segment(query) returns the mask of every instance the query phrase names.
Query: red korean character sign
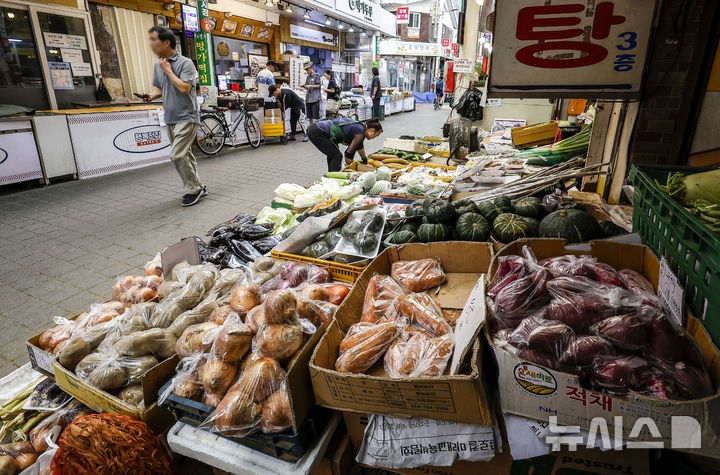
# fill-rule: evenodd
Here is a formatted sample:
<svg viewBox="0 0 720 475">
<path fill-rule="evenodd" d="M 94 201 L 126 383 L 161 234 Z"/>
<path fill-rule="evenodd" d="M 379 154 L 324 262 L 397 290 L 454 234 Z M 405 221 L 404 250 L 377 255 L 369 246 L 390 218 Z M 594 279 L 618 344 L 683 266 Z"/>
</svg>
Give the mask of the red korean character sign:
<svg viewBox="0 0 720 475">
<path fill-rule="evenodd" d="M 506 2 L 498 2 L 491 64 L 489 93 L 497 97 L 588 97 L 629 98 L 639 96 L 655 8 L 655 0 L 598 0 L 594 2 L 583 2 L 579 0 L 510 0 Z"/>
</svg>

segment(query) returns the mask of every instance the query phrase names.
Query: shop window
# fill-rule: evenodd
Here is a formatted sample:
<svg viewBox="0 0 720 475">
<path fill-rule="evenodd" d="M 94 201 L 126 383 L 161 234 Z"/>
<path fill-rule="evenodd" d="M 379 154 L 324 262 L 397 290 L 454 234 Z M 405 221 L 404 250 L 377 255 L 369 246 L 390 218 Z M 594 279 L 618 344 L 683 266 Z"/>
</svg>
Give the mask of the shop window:
<svg viewBox="0 0 720 475">
<path fill-rule="evenodd" d="M 256 56 L 266 60 L 268 56 L 268 45 L 254 42 L 217 36 L 213 36 L 214 55 L 216 74 L 226 76 L 230 88 L 235 84 L 235 88 L 242 85 L 244 77 L 250 75 L 256 75 L 258 71 L 251 71 L 251 62 L 248 60 Z"/>
<path fill-rule="evenodd" d="M 408 38 L 420 38 L 420 26 L 421 14 L 417 13 L 409 12 L 409 21 L 408 25 L 407 34 Z"/>
<path fill-rule="evenodd" d="M 36 43 L 33 35 L 28 11 L 9 8 L 0 7 L 0 103 L 18 105 L 35 109 L 49 109 L 49 104 L 44 86 L 41 64 L 37 54 Z"/>
<path fill-rule="evenodd" d="M 43 42 L 53 84 L 51 86 L 54 90 L 58 109 L 75 108 L 77 104 L 95 102 L 96 87 L 91 62 L 91 57 L 85 24 L 83 18 L 55 14 L 38 11 L 37 16 L 40 28 L 43 35 Z"/>
</svg>

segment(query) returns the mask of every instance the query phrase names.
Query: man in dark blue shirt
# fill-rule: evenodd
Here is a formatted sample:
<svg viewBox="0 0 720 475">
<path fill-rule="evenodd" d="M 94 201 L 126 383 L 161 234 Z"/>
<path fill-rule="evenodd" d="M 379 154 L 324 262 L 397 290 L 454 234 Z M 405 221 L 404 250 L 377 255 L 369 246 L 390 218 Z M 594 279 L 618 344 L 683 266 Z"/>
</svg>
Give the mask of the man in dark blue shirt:
<svg viewBox="0 0 720 475">
<path fill-rule="evenodd" d="M 278 88 L 274 85 L 270 85 L 268 89 L 269 96 L 274 97 L 280 104 L 283 111 L 288 109 L 291 111 L 290 120 L 290 131 L 288 134 L 288 140 L 295 141 L 296 130 L 297 124 L 302 112 L 305 108 L 305 103 L 295 92 L 288 88 Z M 302 142 L 307 142 L 309 136 L 305 135 Z M 300 127 L 304 130 L 303 123 Z"/>
<path fill-rule="evenodd" d="M 379 75 L 379 71 L 377 67 L 373 67 L 372 70 L 373 77 L 370 88 L 370 93 L 373 104 L 373 117 L 380 119 L 380 103 L 382 95 L 381 85 Z"/>
</svg>

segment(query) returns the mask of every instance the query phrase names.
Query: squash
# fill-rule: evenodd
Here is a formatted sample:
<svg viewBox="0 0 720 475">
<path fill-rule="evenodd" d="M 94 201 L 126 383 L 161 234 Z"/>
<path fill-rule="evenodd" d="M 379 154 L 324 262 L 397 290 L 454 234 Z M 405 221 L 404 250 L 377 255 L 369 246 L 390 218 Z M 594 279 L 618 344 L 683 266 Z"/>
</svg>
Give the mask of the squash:
<svg viewBox="0 0 720 475">
<path fill-rule="evenodd" d="M 355 235 L 352 241 L 355 248 L 359 253 L 364 254 L 370 254 L 377 248 L 378 240 L 374 232 L 362 231 Z"/>
<path fill-rule="evenodd" d="M 392 189 L 392 184 L 388 181 L 378 180 L 373 186 L 367 193 L 369 195 L 373 195 L 373 196 L 388 192 Z"/>
<path fill-rule="evenodd" d="M 405 217 L 419 216 L 424 216 L 423 204 L 425 200 L 420 199 L 414 201 L 409 205 L 407 207 L 405 211 Z"/>
<path fill-rule="evenodd" d="M 474 213 L 482 215 L 482 214 L 477 204 L 471 201 L 467 202 L 460 202 L 464 204 L 461 206 L 456 206 L 456 212 L 458 216 L 462 215 L 466 213 Z"/>
<path fill-rule="evenodd" d="M 327 201 L 320 203 L 315 206 L 310 210 L 305 213 L 307 218 L 308 216 L 315 217 L 319 217 L 340 210 L 342 206 L 342 201 L 338 198 L 334 198 Z"/>
<path fill-rule="evenodd" d="M 329 245 L 326 241 L 322 240 L 311 244 L 307 248 L 307 256 L 313 258 L 318 258 L 323 255 L 328 253 L 331 249 Z"/>
<path fill-rule="evenodd" d="M 359 221 L 352 221 L 347 223 L 342 227 L 341 234 L 343 238 L 347 241 L 352 242 L 354 236 L 360 232 L 363 231 L 363 227 Z"/>
<path fill-rule="evenodd" d="M 528 236 L 529 226 L 522 216 L 511 213 L 503 213 L 496 218 L 493 224 L 493 233 L 497 240 L 506 244 L 511 242 Z"/>
<path fill-rule="evenodd" d="M 575 209 L 577 210 L 586 211 L 586 209 L 584 205 L 576 202 L 574 201 L 566 201 L 558 204 L 556 210 L 565 209 Z"/>
<path fill-rule="evenodd" d="M 451 234 L 449 228 L 445 224 L 439 223 L 430 223 L 426 224 L 421 224 L 418 229 L 417 235 L 421 242 L 428 242 L 445 241 L 449 239 Z"/>
<path fill-rule="evenodd" d="M 496 197 L 493 201 L 494 204 L 499 208 L 512 208 L 511 200 L 509 197 L 502 195 Z"/>
<path fill-rule="evenodd" d="M 407 243 L 418 242 L 419 240 L 417 236 L 414 232 L 406 230 L 402 230 L 395 232 L 391 235 L 390 239 L 390 243 L 395 244 L 403 244 Z"/>
<path fill-rule="evenodd" d="M 441 200 L 431 199 L 425 201 L 423 207 L 426 217 L 430 220 L 439 223 L 449 223 L 454 221 L 456 217 L 456 213 L 454 207 L 449 203 Z"/>
<path fill-rule="evenodd" d="M 397 231 L 408 231 L 413 232 L 415 235 L 417 231 L 420 224 L 415 220 L 408 220 L 404 222 L 398 227 Z"/>
<path fill-rule="evenodd" d="M 362 217 L 360 223 L 363 229 L 372 233 L 375 233 L 383 229 L 384 223 L 384 218 L 382 213 L 375 211 L 367 211 Z"/>
<path fill-rule="evenodd" d="M 608 220 L 598 220 L 598 225 L 604 237 L 611 237 L 619 235 L 629 233 L 626 229 Z"/>
<path fill-rule="evenodd" d="M 501 213 L 499 209 L 493 202 L 487 201 L 486 202 L 482 202 L 477 205 L 481 215 L 487 220 L 490 225 L 492 225 L 497 216 Z"/>
<path fill-rule="evenodd" d="M 484 217 L 477 213 L 468 212 L 460 216 L 457 221 L 455 229 L 459 240 L 470 241 L 487 241 L 490 234 L 490 225 Z"/>
<path fill-rule="evenodd" d="M 513 210 L 515 214 L 526 217 L 538 219 L 542 216 L 544 209 L 539 198 L 528 196 L 530 197 L 519 198 L 513 205 Z"/>
<path fill-rule="evenodd" d="M 375 184 L 376 180 L 376 174 L 373 172 L 366 172 L 359 176 L 357 181 L 363 188 L 364 192 L 368 192 Z"/>
<path fill-rule="evenodd" d="M 545 238 L 562 238 L 567 240 L 567 243 L 573 243 L 586 242 L 597 238 L 602 237 L 602 232 L 596 220 L 587 212 L 575 209 L 558 209 L 547 216 L 541 221 L 539 229 L 539 236 Z"/>
<path fill-rule="evenodd" d="M 539 231 L 540 221 L 534 218 L 523 216 L 524 219 L 528 225 L 528 232 L 527 237 L 538 237 Z"/>
<path fill-rule="evenodd" d="M 386 166 L 380 166 L 376 171 L 376 177 L 378 181 L 391 181 L 391 177 L 392 171 Z"/>
<path fill-rule="evenodd" d="M 341 228 L 337 227 L 332 229 L 326 233 L 324 239 L 331 248 L 334 248 L 340 240 L 342 236 L 341 233 Z"/>
</svg>

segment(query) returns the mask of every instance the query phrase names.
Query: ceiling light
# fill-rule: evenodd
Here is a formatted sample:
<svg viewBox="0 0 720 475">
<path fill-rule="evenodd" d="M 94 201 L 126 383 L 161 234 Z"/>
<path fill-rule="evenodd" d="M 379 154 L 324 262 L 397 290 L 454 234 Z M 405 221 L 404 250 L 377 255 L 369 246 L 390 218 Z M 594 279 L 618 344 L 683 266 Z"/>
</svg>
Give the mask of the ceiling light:
<svg viewBox="0 0 720 475">
<path fill-rule="evenodd" d="M 292 5 L 288 3 L 285 9 L 286 12 L 289 13 L 293 13 Z"/>
<path fill-rule="evenodd" d="M 8 12 L 7 14 L 8 18 L 12 18 L 11 19 L 15 17 L 15 14 L 12 12 Z"/>
<path fill-rule="evenodd" d="M 325 23 L 325 25 L 331 25 L 331 20 L 330 18 L 326 16 Z"/>
<path fill-rule="evenodd" d="M 349 33 L 353 33 L 354 32 L 354 28 L 351 26 L 353 25 L 351 25 L 348 30 Z"/>
<path fill-rule="evenodd" d="M 303 18 L 306 19 L 310 19 L 310 17 L 309 10 L 306 10 L 304 15 Z"/>
<path fill-rule="evenodd" d="M 273 5 L 273 0 L 266 0 L 265 3 L 266 6 L 268 6 L 272 7 L 274 4 Z"/>
<path fill-rule="evenodd" d="M 342 30 L 344 29 L 344 25 L 341 23 L 338 24 L 338 29 Z"/>
<path fill-rule="evenodd" d="M 363 36 L 367 36 L 367 34 L 366 30 L 363 29 L 361 35 Z"/>
</svg>

